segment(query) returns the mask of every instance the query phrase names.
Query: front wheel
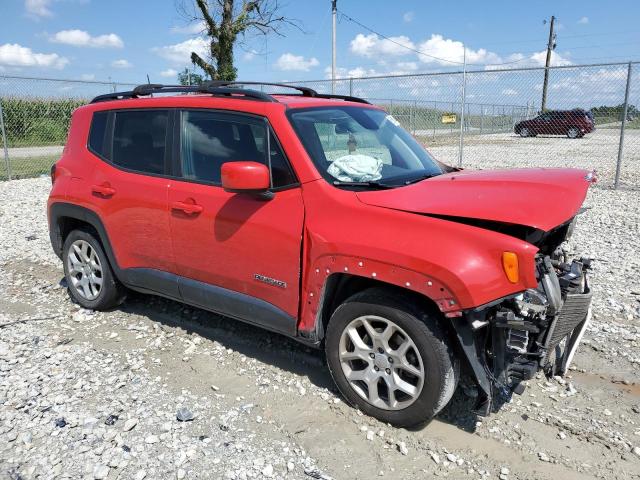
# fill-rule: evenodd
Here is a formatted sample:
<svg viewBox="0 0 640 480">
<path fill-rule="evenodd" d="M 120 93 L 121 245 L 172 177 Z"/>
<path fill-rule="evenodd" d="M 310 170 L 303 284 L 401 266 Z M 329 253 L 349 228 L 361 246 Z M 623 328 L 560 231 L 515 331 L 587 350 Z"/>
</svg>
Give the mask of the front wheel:
<svg viewBox="0 0 640 480">
<path fill-rule="evenodd" d="M 524 127 L 522 128 L 521 128 L 519 133 L 522 138 L 523 136 L 523 138 L 531 136 L 531 133 L 528 128 Z"/>
<path fill-rule="evenodd" d="M 430 420 L 448 403 L 456 387 L 459 369 L 459 364 L 448 342 L 437 316 L 415 307 L 413 302 L 380 289 L 370 289 L 353 296 L 335 310 L 329 322 L 325 345 L 327 360 L 332 375 L 340 391 L 349 402 L 369 415 L 399 427 L 415 425 Z"/>
</svg>

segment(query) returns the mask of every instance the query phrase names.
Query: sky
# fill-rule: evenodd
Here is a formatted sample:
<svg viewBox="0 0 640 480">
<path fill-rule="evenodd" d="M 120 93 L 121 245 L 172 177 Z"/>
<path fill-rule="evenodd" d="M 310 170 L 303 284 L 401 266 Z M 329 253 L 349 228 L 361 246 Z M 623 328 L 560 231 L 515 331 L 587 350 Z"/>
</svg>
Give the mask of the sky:
<svg viewBox="0 0 640 480">
<path fill-rule="evenodd" d="M 605 2 L 599 0 L 514 2 L 500 1 L 338 0 L 337 53 L 338 76 L 347 77 L 457 70 L 462 68 L 464 43 L 469 70 L 543 66 L 549 26 L 543 20 L 556 16 L 557 46 L 552 58 L 553 65 L 640 60 L 640 29 L 636 26 L 640 15 L 640 2 L 628 0 Z M 190 67 L 190 51 L 206 52 L 207 42 L 200 34 L 201 25 L 187 20 L 176 7 L 180 3 L 193 4 L 193 0 L 0 0 L 0 75 L 9 75 L 142 83 L 149 77 L 152 82 L 173 83 L 179 70 Z M 249 35 L 240 39 L 234 53 L 239 79 L 270 81 L 325 79 L 331 75 L 331 0 L 279 0 L 282 14 L 296 20 L 299 27 L 284 26 L 279 35 Z M 507 86 L 500 91 L 517 91 Z"/>
</svg>

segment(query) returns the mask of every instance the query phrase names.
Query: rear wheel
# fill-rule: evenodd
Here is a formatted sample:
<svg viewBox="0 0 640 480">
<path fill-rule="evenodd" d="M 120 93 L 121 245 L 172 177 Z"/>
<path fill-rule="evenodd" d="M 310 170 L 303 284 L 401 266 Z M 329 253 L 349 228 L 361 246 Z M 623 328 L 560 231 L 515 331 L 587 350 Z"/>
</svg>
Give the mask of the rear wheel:
<svg viewBox="0 0 640 480">
<path fill-rule="evenodd" d="M 391 294 L 381 289 L 370 289 L 351 297 L 334 311 L 328 326 L 325 346 L 327 359 L 331 373 L 340 391 L 349 402 L 371 416 L 400 427 L 413 425 L 430 420 L 448 403 L 455 389 L 459 368 L 458 363 L 438 322 L 437 316 L 415 307 L 413 302 Z"/>
<path fill-rule="evenodd" d="M 567 132 L 567 136 L 572 139 L 579 138 L 581 135 L 581 131 L 576 127 L 571 127 Z"/>
<path fill-rule="evenodd" d="M 527 127 L 522 127 L 524 128 L 521 128 L 519 133 L 521 137 L 528 137 L 532 135 Z"/>
<path fill-rule="evenodd" d="M 121 303 L 124 298 L 124 289 L 119 283 L 114 275 L 101 245 L 93 233 L 87 230 L 74 230 L 66 237 L 63 248 L 63 262 L 66 281 L 69 292 L 72 298 L 83 307 L 89 309 L 102 310 L 112 308 Z"/>
</svg>

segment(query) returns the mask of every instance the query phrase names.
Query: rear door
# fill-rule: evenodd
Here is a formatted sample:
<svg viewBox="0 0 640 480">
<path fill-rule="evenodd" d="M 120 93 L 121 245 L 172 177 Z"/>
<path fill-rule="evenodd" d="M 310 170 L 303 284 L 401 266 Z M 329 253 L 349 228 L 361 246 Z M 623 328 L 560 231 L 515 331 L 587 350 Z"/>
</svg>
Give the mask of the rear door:
<svg viewBox="0 0 640 480">
<path fill-rule="evenodd" d="M 300 258 L 304 210 L 300 188 L 280 145 L 264 118 L 252 115 L 208 110 L 183 110 L 177 122 L 178 153 L 177 172 L 181 179 L 172 180 L 168 195 L 173 248 L 177 273 L 180 277 L 180 291 L 186 301 L 228 315 L 247 320 L 284 333 L 294 334 L 299 300 Z M 271 164 L 273 195 L 269 198 L 243 193 L 228 193 L 221 186 L 220 168 L 224 162 L 253 161 Z"/>
<path fill-rule="evenodd" d="M 151 290 L 178 297 L 177 282 L 162 280 L 164 273 L 174 269 L 171 247 L 167 201 L 169 180 L 167 173 L 171 160 L 170 135 L 170 120 L 173 113 L 170 109 L 136 109 L 94 113 L 88 148 L 90 153 L 103 161 L 90 162 L 96 167 L 89 173 L 88 185 L 84 186 L 91 191 L 84 198 L 90 198 L 91 208 L 98 212 L 103 222 L 119 267 L 124 270 L 125 280 L 136 285 L 147 287 Z"/>
<path fill-rule="evenodd" d="M 537 117 L 536 122 L 534 128 L 536 134 L 552 134 L 552 123 L 551 125 L 552 116 L 551 112 L 547 112 Z"/>
</svg>

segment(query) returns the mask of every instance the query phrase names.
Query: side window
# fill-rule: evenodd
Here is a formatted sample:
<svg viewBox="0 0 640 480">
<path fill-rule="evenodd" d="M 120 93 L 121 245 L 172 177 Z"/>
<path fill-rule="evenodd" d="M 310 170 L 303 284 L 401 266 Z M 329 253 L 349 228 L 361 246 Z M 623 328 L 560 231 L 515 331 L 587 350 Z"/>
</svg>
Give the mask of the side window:
<svg viewBox="0 0 640 480">
<path fill-rule="evenodd" d="M 143 111 L 116 111 L 115 115 L 112 152 L 111 161 L 116 165 L 143 173 L 164 174 L 164 164 L 168 118 L 168 111 L 151 109 Z"/>
<path fill-rule="evenodd" d="M 242 115 L 193 110 L 195 111 L 183 111 L 181 115 L 181 140 L 180 151 L 182 176 L 187 179 L 216 183 L 221 183 L 221 167 L 223 163 L 237 161 L 253 161 L 267 165 L 266 138 L 266 128 L 264 122 L 258 119 Z M 292 184 L 296 181 L 287 161 L 274 136 L 271 134 L 269 141 L 272 167 L 273 187 L 280 187 Z"/>
<path fill-rule="evenodd" d="M 90 129 L 88 147 L 94 153 L 104 158 L 108 158 L 108 151 L 107 127 L 108 111 L 101 111 L 93 113 L 92 121 Z"/>
<path fill-rule="evenodd" d="M 282 149 L 272 131 L 269 129 L 269 139 L 270 157 L 273 185 L 276 188 L 291 185 L 297 182 L 296 178 Z M 253 134 L 259 151 L 264 155 L 266 146 L 265 137 L 266 130 L 264 125 L 252 125 L 251 128 Z"/>
</svg>

